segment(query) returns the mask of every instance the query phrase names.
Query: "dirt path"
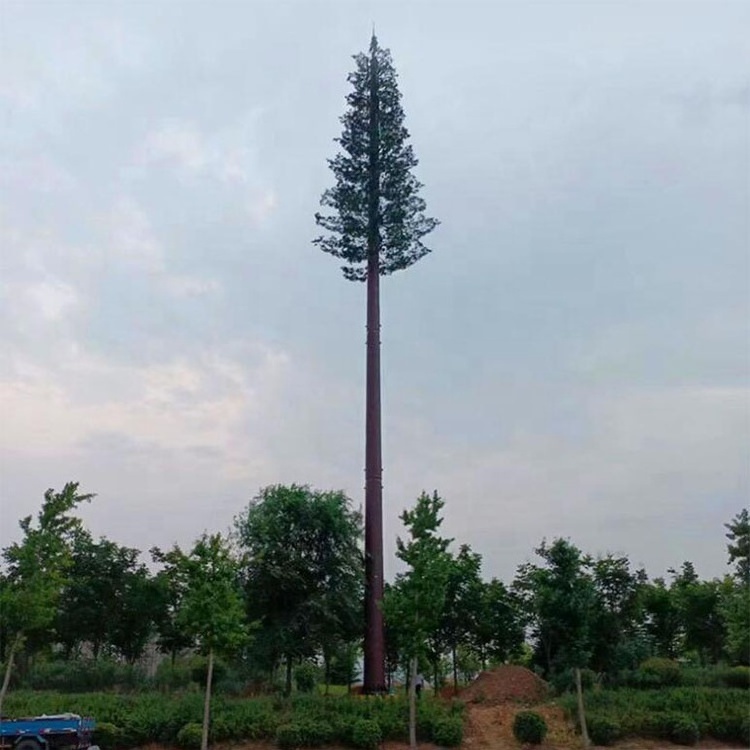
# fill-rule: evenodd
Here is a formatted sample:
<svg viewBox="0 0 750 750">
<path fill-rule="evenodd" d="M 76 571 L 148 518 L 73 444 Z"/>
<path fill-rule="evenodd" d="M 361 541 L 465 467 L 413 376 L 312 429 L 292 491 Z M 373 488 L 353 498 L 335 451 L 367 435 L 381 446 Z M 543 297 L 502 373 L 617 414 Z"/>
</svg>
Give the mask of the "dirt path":
<svg viewBox="0 0 750 750">
<path fill-rule="evenodd" d="M 514 704 L 502 704 L 494 706 L 487 706 L 468 704 L 463 747 L 473 750 L 517 750 L 520 746 L 513 736 L 512 727 L 515 714 L 524 707 Z M 532 708 L 544 717 L 549 729 L 543 748 L 567 750 L 580 747 L 580 740 L 566 720 L 561 709 L 553 705 L 539 705 Z"/>
</svg>

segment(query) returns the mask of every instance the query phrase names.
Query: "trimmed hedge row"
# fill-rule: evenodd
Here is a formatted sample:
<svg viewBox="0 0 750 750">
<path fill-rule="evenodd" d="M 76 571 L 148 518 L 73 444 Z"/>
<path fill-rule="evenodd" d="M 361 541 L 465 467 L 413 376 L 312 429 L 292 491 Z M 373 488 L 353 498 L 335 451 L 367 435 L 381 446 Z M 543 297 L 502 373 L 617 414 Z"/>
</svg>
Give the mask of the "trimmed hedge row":
<svg viewBox="0 0 750 750">
<path fill-rule="evenodd" d="M 666 687 L 704 687 L 750 689 L 750 667 L 740 666 L 720 668 L 714 667 L 707 668 L 693 667 L 682 668 L 674 662 L 664 659 L 650 659 L 637 670 L 623 672 L 607 681 L 613 687 L 628 687 L 640 689 L 652 689 Z"/>
<path fill-rule="evenodd" d="M 404 697 L 369 698 L 299 695 L 289 700 L 270 697 L 239 699 L 216 696 L 212 702 L 211 740 L 217 742 L 254 739 L 275 739 L 281 748 L 314 747 L 335 743 L 368 750 L 386 739 L 405 741 L 408 737 L 408 704 Z M 9 716 L 39 715 L 69 711 L 93 717 L 97 722 L 94 741 L 104 750 L 125 750 L 155 742 L 174 745 L 190 750 L 199 745 L 203 705 L 203 694 L 189 693 L 169 695 L 158 693 L 124 694 L 63 694 L 51 692 L 14 692 L 7 696 L 4 709 Z M 418 705 L 417 732 L 419 739 L 447 747 L 458 746 L 463 738 L 462 703 L 446 704 L 423 696 Z"/>
<path fill-rule="evenodd" d="M 741 689 L 699 688 L 664 688 L 658 690 L 623 689 L 591 692 L 586 696 L 587 724 L 592 741 L 599 745 L 606 745 L 625 737 L 637 737 L 671 741 L 680 744 L 693 745 L 701 738 L 711 738 L 722 741 L 740 743 L 750 746 L 750 718 L 748 714 L 748 693 Z M 562 697 L 561 702 L 571 720 L 578 722 L 575 696 Z"/>
</svg>

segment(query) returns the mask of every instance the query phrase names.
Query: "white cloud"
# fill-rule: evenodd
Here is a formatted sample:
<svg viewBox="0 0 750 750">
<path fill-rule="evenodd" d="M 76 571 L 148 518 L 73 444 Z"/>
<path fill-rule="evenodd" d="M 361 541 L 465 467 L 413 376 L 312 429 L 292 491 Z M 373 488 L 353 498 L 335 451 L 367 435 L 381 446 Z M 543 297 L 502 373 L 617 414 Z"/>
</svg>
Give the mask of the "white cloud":
<svg viewBox="0 0 750 750">
<path fill-rule="evenodd" d="M 158 124 L 146 137 L 144 143 L 135 151 L 135 165 L 150 166 L 165 163 L 178 169 L 185 176 L 206 176 L 227 183 L 246 185 L 258 182 L 258 168 L 255 155 L 251 145 L 254 141 L 253 123 L 259 112 L 252 112 L 249 116 L 240 119 L 240 124 L 226 130 L 207 134 L 201 130 L 197 124 L 176 119 L 167 119 Z"/>
<path fill-rule="evenodd" d="M 100 251 L 104 259 L 115 258 L 126 265 L 151 273 L 164 273 L 165 267 L 164 250 L 154 234 L 150 219 L 142 207 L 130 197 L 120 197 L 110 212 L 102 219 L 107 243 Z"/>
<path fill-rule="evenodd" d="M 26 292 L 31 303 L 28 307 L 24 306 L 26 312 L 37 310 L 46 321 L 57 321 L 65 315 L 66 311 L 79 302 L 78 296 L 72 286 L 58 280 L 49 280 L 29 285 Z"/>
<path fill-rule="evenodd" d="M 200 360 L 190 361 L 178 358 L 162 364 L 138 366 L 114 363 L 72 347 L 66 360 L 58 360 L 52 368 L 22 361 L 18 363 L 17 377 L 0 382 L 0 401 L 3 405 L 4 429 L 0 435 L 0 448 L 39 458 L 78 450 L 99 434 L 120 435 L 129 440 L 177 451 L 204 448 L 222 453 L 219 465 L 229 474 L 235 473 L 248 449 L 248 438 L 242 434 L 242 425 L 275 397 L 276 384 L 289 363 L 287 354 L 267 349 L 258 349 L 256 366 L 251 368 L 217 354 L 206 353 Z"/>
</svg>

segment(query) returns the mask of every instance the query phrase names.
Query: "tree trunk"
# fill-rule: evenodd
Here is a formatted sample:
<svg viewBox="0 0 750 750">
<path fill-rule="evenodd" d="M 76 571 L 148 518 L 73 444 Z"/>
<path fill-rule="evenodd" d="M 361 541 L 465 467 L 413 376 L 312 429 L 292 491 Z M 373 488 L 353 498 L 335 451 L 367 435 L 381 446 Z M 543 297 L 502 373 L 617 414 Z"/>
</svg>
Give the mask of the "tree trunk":
<svg viewBox="0 0 750 750">
<path fill-rule="evenodd" d="M 417 657 L 413 657 L 411 661 L 411 666 L 409 672 L 409 740 L 411 750 L 415 750 L 417 746 L 416 731 L 416 679 L 418 662 Z"/>
<path fill-rule="evenodd" d="M 453 680 L 454 678 L 454 695 L 458 695 L 458 676 L 457 657 L 455 644 L 452 648 Z"/>
<path fill-rule="evenodd" d="M 325 663 L 324 679 L 325 681 L 325 695 L 327 696 L 329 695 L 330 679 L 330 654 L 327 656 L 324 655 Z"/>
<path fill-rule="evenodd" d="M 580 668 L 576 667 L 575 670 L 575 677 L 577 697 L 578 711 L 582 737 L 584 747 L 586 748 L 590 747 L 590 741 L 587 728 L 584 705 L 582 685 Z"/>
<path fill-rule="evenodd" d="M 291 694 L 292 690 L 292 664 L 293 662 L 291 653 L 286 656 L 286 665 L 285 688 L 285 694 L 288 698 Z"/>
<path fill-rule="evenodd" d="M 201 750 L 207 750 L 210 719 L 210 702 L 212 686 L 214 659 L 213 647 L 209 651 L 205 696 L 201 746 Z"/>
<path fill-rule="evenodd" d="M 383 595 L 382 469 L 381 426 L 379 272 L 380 157 L 379 153 L 380 141 L 377 57 L 374 48 L 371 52 L 371 78 L 369 104 L 370 120 L 370 149 L 368 159 L 368 249 L 367 294 L 366 397 L 365 480 L 365 632 L 364 655 L 364 692 L 370 694 L 377 694 L 385 691 L 384 668 L 384 627 L 381 606 Z"/>
<path fill-rule="evenodd" d="M 14 639 L 9 650 L 5 672 L 2 684 L 0 688 L 0 717 L 2 717 L 2 706 L 8 689 L 13 665 L 14 657 L 23 640 L 23 634 L 18 634 Z"/>
</svg>

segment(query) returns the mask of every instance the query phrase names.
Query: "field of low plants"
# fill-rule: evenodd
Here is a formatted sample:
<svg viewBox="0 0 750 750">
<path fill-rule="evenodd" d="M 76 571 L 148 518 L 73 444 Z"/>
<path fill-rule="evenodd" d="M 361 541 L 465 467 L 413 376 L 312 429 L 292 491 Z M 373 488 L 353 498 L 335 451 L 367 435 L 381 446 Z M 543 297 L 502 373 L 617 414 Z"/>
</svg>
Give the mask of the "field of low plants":
<svg viewBox="0 0 750 750">
<path fill-rule="evenodd" d="M 240 699 L 217 696 L 212 705 L 211 741 L 275 740 L 281 748 L 312 747 L 334 744 L 369 750 L 384 740 L 407 740 L 408 704 L 402 696 L 375 699 L 341 696 L 298 695 L 290 699 L 271 697 Z M 104 750 L 125 750 L 154 742 L 175 745 L 190 750 L 200 746 L 200 723 L 202 718 L 203 696 L 197 693 L 165 694 L 156 692 L 132 694 L 103 693 L 65 694 L 55 692 L 17 691 L 5 698 L 4 714 L 17 716 L 70 711 L 94 717 L 98 725 L 94 740 Z M 461 744 L 463 703 L 445 703 L 425 697 L 419 702 L 417 728 L 419 739 L 445 747 L 453 747 Z"/>
<path fill-rule="evenodd" d="M 608 745 L 622 738 L 646 738 L 669 741 L 684 745 L 695 745 L 700 739 L 709 738 L 720 741 L 741 743 L 750 747 L 750 695 L 747 690 L 738 688 L 684 687 L 663 688 L 644 690 L 625 688 L 614 690 L 596 690 L 586 695 L 586 711 L 589 733 L 595 745 Z M 577 721 L 576 700 L 574 695 L 566 695 L 560 700 L 571 720 Z"/>
</svg>

